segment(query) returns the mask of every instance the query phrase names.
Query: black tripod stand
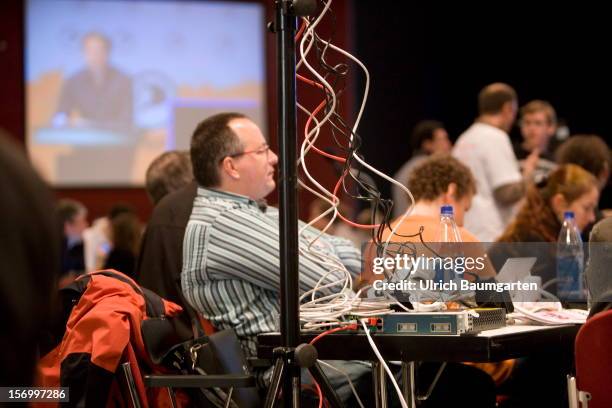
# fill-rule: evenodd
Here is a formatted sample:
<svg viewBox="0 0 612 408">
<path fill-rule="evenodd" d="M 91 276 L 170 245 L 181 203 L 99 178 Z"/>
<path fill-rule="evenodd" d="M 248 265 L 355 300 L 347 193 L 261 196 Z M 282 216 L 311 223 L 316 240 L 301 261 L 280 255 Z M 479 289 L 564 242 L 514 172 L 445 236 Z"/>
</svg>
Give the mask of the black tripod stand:
<svg viewBox="0 0 612 408">
<path fill-rule="evenodd" d="M 317 362 L 317 351 L 312 345 L 304 344 L 298 346 L 300 330 L 299 318 L 298 229 L 297 176 L 296 76 L 295 39 L 297 17 L 312 15 L 316 10 L 316 0 L 276 0 L 276 22 L 270 27 L 277 35 L 278 73 L 279 148 L 279 199 L 280 203 L 279 220 L 280 236 L 281 316 L 280 327 L 283 346 L 274 350 L 275 362 L 271 385 L 266 398 L 265 408 L 273 408 L 282 381 L 283 387 L 283 399 L 285 407 L 300 407 L 300 380 L 301 368 L 308 368 L 330 403 L 335 407 L 343 407 L 341 403 Z"/>
</svg>

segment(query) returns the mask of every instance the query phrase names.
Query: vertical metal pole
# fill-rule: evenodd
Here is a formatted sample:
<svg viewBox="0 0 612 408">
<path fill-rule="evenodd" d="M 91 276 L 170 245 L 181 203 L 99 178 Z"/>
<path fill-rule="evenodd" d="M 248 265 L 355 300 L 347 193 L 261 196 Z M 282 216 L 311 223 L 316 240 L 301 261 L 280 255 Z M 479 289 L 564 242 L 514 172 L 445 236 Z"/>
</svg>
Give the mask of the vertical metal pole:
<svg viewBox="0 0 612 408">
<path fill-rule="evenodd" d="M 404 398 L 410 408 L 416 407 L 416 401 L 415 394 L 416 396 L 415 383 L 415 361 L 408 362 L 402 361 L 401 366 L 402 387 L 402 391 Z"/>
<path fill-rule="evenodd" d="M 386 372 L 384 367 L 381 363 L 378 366 L 378 378 L 380 382 L 380 390 L 379 388 L 380 394 L 381 408 L 387 408 L 388 406 L 387 388 L 386 377 Z"/>
<path fill-rule="evenodd" d="M 278 68 L 277 75 L 279 83 L 278 91 L 279 115 L 278 133 L 279 137 L 279 177 L 280 181 L 279 190 L 280 211 L 279 216 L 280 259 L 281 317 L 280 326 L 282 337 L 282 346 L 295 348 L 299 341 L 299 320 L 298 229 L 297 175 L 296 162 L 297 157 L 296 94 L 296 69 L 295 46 L 296 17 L 291 14 L 292 2 L 287 0 L 276 0 L 276 23 Z M 285 407 L 295 406 L 291 400 L 297 398 L 299 405 L 300 369 L 296 364 L 289 362 L 288 375 L 284 375 L 283 388 Z M 292 385 L 297 382 L 297 396 Z"/>
</svg>

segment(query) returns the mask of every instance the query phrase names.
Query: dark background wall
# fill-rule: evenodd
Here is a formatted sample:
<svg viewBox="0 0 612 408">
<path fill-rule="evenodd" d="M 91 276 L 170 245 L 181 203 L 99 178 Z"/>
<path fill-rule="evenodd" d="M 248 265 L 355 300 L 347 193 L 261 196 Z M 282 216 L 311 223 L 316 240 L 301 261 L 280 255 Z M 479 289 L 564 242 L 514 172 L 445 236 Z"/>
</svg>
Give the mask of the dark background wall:
<svg viewBox="0 0 612 408">
<path fill-rule="evenodd" d="M 361 128 L 365 156 L 383 170 L 393 173 L 406 159 L 410 131 L 417 121 L 428 118 L 442 120 L 454 139 L 471 124 L 476 114 L 476 99 L 478 91 L 486 84 L 497 81 L 507 82 L 517 90 L 520 105 L 534 98 L 549 100 L 557 110 L 559 117 L 565 119 L 572 133 L 594 132 L 609 140 L 612 134 L 610 107 L 612 65 L 609 55 L 612 27 L 603 6 L 583 3 L 561 4 L 542 6 L 506 2 L 501 5 L 480 7 L 463 2 L 460 7 L 437 2 L 424 7 L 418 2 L 360 1 L 354 3 L 355 23 L 354 27 L 356 52 L 369 68 L 372 76 L 372 92 Z"/>
</svg>

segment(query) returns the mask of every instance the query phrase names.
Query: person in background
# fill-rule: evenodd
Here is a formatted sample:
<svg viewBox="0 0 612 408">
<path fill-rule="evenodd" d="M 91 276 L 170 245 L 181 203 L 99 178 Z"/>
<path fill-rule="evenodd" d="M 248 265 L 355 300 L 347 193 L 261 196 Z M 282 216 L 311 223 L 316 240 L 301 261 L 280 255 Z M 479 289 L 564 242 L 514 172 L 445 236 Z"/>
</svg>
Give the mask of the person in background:
<svg viewBox="0 0 612 408">
<path fill-rule="evenodd" d="M 62 246 L 61 271 L 64 279 L 68 279 L 84 272 L 85 268 L 83 234 L 88 225 L 87 216 L 87 209 L 83 204 L 75 200 L 69 199 L 63 199 L 58 202 L 56 209 L 56 213 L 63 237 Z"/>
<path fill-rule="evenodd" d="M 595 211 L 599 197 L 598 180 L 589 172 L 574 164 L 566 164 L 560 166 L 545 179 L 537 185 L 530 186 L 524 203 L 514 219 L 499 238 L 499 242 L 531 243 L 536 242 L 557 242 L 565 211 L 574 211 L 576 226 L 582 231 L 595 220 Z M 537 262 L 531 274 L 541 276 L 543 284 L 557 277 L 554 265 L 554 254 L 549 254 L 549 261 Z M 555 287 L 551 285 L 551 291 L 555 292 Z M 542 254 L 543 260 L 547 254 Z"/>
<path fill-rule="evenodd" d="M 597 179 L 589 172 L 574 164 L 565 164 L 560 166 L 539 183 L 530 187 L 527 193 L 525 201 L 514 219 L 488 253 L 489 257 L 498 270 L 508 257 L 536 257 L 537 261 L 531 270 L 531 275 L 540 276 L 542 280 L 542 288 L 553 294 L 557 294 L 556 279 L 556 244 L 561 229 L 564 211 L 574 211 L 577 228 L 583 230 L 595 219 L 594 211 L 596 207 L 599 195 Z M 544 350 L 519 361 L 505 387 L 505 391 L 508 396 L 502 407 L 551 407 L 565 406 L 567 395 L 565 388 L 567 374 L 573 367 L 572 347 L 561 352 L 553 350 Z M 537 243 L 552 243 L 547 245 Z"/>
<path fill-rule="evenodd" d="M 607 216 L 612 215 L 612 209 L 606 207 L 606 200 L 610 194 L 610 171 L 612 164 L 612 157 L 609 146 L 602 138 L 596 135 L 575 135 L 570 138 L 561 145 L 559 147 L 555 153 L 556 160 L 560 164 L 572 163 L 580 166 L 591 173 L 597 178 L 600 195 L 600 200 L 595 212 L 595 223 Z M 582 230 L 582 237 L 584 242 L 589 241 L 590 226 Z"/>
<path fill-rule="evenodd" d="M 438 154 L 429 157 L 417 164 L 409 175 L 406 185 L 412 193 L 415 199 L 415 205 L 409 217 L 405 218 L 396 232 L 399 237 L 394 237 L 393 241 L 402 239 L 398 235 L 412 235 L 419 231 L 420 226 L 424 227 L 423 238 L 426 242 L 437 242 L 439 238 L 440 210 L 442 205 L 453 205 L 455 223 L 460 229 L 460 234 L 465 241 L 477 241 L 475 237 L 464 227 L 464 217 L 470 208 L 476 191 L 476 182 L 469 168 L 458 160 L 447 154 Z M 391 222 L 391 228 L 396 227 L 400 221 L 400 216 Z M 391 231 L 387 229 L 383 235 L 383 239 L 387 238 Z M 419 241 L 419 237 L 414 237 L 415 242 Z"/>
<path fill-rule="evenodd" d="M 91 226 L 85 229 L 83 233 L 84 250 L 85 268 L 86 272 L 90 272 L 101 269 L 103 266 L 112 246 L 111 239 L 112 220 L 119 215 L 125 213 L 130 213 L 135 214 L 135 210 L 130 204 L 118 202 L 112 205 L 107 215 L 94 220 Z"/>
<path fill-rule="evenodd" d="M 111 218 L 111 230 L 110 239 L 112 247 L 105 261 L 103 269 L 114 269 L 124 273 L 133 278 L 135 274 L 135 265 L 142 233 L 142 227 L 136 215 L 132 212 L 123 212 Z"/>
<path fill-rule="evenodd" d="M 533 175 L 533 179 L 536 183 L 540 181 L 552 171 L 556 168 L 554 157 L 550 149 L 550 144 L 551 138 L 555 135 L 557 128 L 557 118 L 555 110 L 550 103 L 540 100 L 534 100 L 524 105 L 520 110 L 521 117 L 519 122 L 522 141 L 513 145 L 515 154 L 522 168 L 525 160 L 532 153 L 537 152 L 539 158 L 536 164 Z"/>
<path fill-rule="evenodd" d="M 435 245 L 440 239 L 440 210 L 442 205 L 452 205 L 454 212 L 454 217 L 463 242 L 478 242 L 478 239 L 463 227 L 465 214 L 469 209 L 476 190 L 476 182 L 468 167 L 448 154 L 434 154 L 417 164 L 408 176 L 407 185 L 416 200 L 412 213 L 401 222 L 401 216 L 390 223 L 392 228 L 398 227 L 390 242 L 418 244 L 422 242 Z M 461 388 L 466 386 L 480 390 L 468 406 L 495 406 L 495 391 L 494 382 L 499 385 L 510 376 L 514 362 L 509 360 L 493 364 L 468 364 L 448 363 L 440 379 L 437 387 L 444 391 L 433 394 L 429 403 L 433 406 L 452 406 L 447 393 L 459 392 Z M 438 363 L 426 362 L 419 367 L 419 378 L 425 383 L 430 383 L 439 367 Z M 487 279 L 496 275 L 491 264 L 487 266 L 480 276 Z M 387 228 L 382 235 L 383 242 L 390 236 L 391 230 Z M 417 271 L 412 277 L 433 278 Z M 465 250 L 478 250 L 476 246 L 466 245 Z M 421 238 L 416 234 L 422 229 Z M 419 247 L 418 251 L 428 249 Z"/>
<path fill-rule="evenodd" d="M 473 235 L 464 225 L 465 216 L 470 209 L 476 190 L 476 182 L 469 168 L 458 160 L 447 154 L 440 154 L 431 156 L 415 167 L 409 176 L 407 184 L 415 199 L 415 205 L 410 215 L 402 220 L 401 216 L 392 221 L 390 225 L 391 229 L 386 228 L 382 236 L 383 241 L 387 240 L 393 229 L 397 228 L 390 242 L 399 243 L 409 242 L 418 244 L 422 241 L 426 243 L 440 243 L 440 213 L 442 205 L 451 205 L 453 209 L 453 216 L 459 231 L 462 242 L 479 242 L 478 238 Z M 479 277 L 485 279 L 494 277 L 496 273 L 491 264 L 487 263 L 485 268 L 478 272 Z M 485 250 L 477 245 L 467 245 L 464 250 L 478 252 L 475 257 Z"/>
<path fill-rule="evenodd" d="M 404 163 L 393 178 L 404 185 L 406 185 L 411 170 L 430 155 L 438 153 L 450 153 L 452 146 L 447 132 L 444 127 L 443 123 L 435 120 L 423 120 L 414 127 L 410 140 L 413 151 L 411 159 Z M 405 192 L 398 186 L 392 184 L 392 198 L 394 203 L 393 212 L 393 216 L 397 217 L 401 215 L 407 210 L 409 203 L 409 199 Z"/>
<path fill-rule="evenodd" d="M 477 189 L 471 211 L 466 214 L 465 226 L 482 242 L 491 242 L 499 236 L 513 215 L 515 204 L 524 197 L 525 193 L 538 159 L 537 151 L 532 152 L 524 161 L 522 175 L 508 135 L 516 117 L 518 101 L 515 90 L 506 83 L 494 83 L 483 88 L 478 95 L 478 104 L 479 116 L 474 124 L 459 137 L 451 153 L 470 169 L 476 181 Z"/>
<path fill-rule="evenodd" d="M 56 317 L 55 311 L 59 309 L 57 291 L 61 262 L 61 233 L 58 229 L 53 194 L 31 166 L 24 153 L 5 133 L 0 130 L 0 211 L 2 217 L 0 224 L 0 258 L 2 262 L 0 277 L 0 310 L 2 314 L 2 329 L 0 333 L 0 385 L 6 387 L 20 387 L 33 386 L 37 357 L 44 353 L 40 346 L 44 338 L 41 334 Z"/>
<path fill-rule="evenodd" d="M 182 152 L 175 151 L 162 154 L 151 163 L 146 173 L 146 187 L 147 193 L 155 205 L 142 238 L 136 265 L 136 276 L 139 284 L 157 293 L 161 296 L 180 305 L 187 312 L 180 316 L 187 327 L 192 327 L 199 319 L 197 313 L 185 300 L 181 290 L 182 251 L 185 229 L 192 211 L 197 186 L 194 180 L 190 156 Z"/>
<path fill-rule="evenodd" d="M 153 204 L 156 205 L 163 197 L 172 192 L 178 190 L 193 181 L 193 172 L 189 152 L 185 151 L 169 151 L 162 154 L 153 160 L 146 171 L 145 182 L 145 188 L 148 195 Z"/>
</svg>

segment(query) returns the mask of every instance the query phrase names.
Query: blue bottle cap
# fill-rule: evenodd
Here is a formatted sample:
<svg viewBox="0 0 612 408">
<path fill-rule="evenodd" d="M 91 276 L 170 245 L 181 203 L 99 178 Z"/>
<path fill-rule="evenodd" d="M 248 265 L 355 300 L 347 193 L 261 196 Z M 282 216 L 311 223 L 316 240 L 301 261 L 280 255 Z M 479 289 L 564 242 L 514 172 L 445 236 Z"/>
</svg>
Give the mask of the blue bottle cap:
<svg viewBox="0 0 612 408">
<path fill-rule="evenodd" d="M 575 217 L 574 212 L 572 211 L 565 211 L 564 214 L 564 219 L 574 219 Z"/>
<path fill-rule="evenodd" d="M 453 207 L 450 205 L 445 205 L 441 206 L 441 215 L 453 215 Z"/>
</svg>

